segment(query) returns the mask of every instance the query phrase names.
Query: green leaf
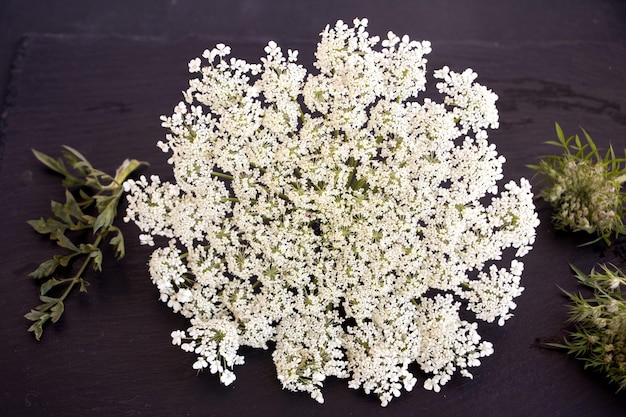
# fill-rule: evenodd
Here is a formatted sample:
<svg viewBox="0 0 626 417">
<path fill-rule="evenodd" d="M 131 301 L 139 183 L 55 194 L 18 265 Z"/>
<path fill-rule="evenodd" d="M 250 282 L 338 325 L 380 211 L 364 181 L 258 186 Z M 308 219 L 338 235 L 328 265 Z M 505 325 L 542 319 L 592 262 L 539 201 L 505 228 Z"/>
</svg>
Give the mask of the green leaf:
<svg viewBox="0 0 626 417">
<path fill-rule="evenodd" d="M 80 199 L 81 199 L 79 203 L 82 208 L 85 208 L 90 206 L 94 202 L 94 198 L 83 190 L 79 190 L 79 195 Z"/>
<path fill-rule="evenodd" d="M 78 151 L 70 146 L 64 145 L 63 148 L 67 150 L 64 152 L 64 156 L 69 163 L 77 170 L 81 170 L 85 167 L 92 168 L 91 165 L 83 155 Z"/>
<path fill-rule="evenodd" d="M 583 129 L 582 130 L 583 132 L 589 145 L 590 146 L 592 151 L 590 152 L 594 155 L 599 159 L 600 157 L 598 150 L 594 142 L 588 133 Z"/>
<path fill-rule="evenodd" d="M 69 230 L 74 231 L 76 231 L 88 229 L 92 229 L 96 218 L 90 215 L 85 214 L 81 220 L 83 220 L 78 222 L 70 227 L 69 226 Z"/>
<path fill-rule="evenodd" d="M 45 313 L 37 310 L 31 310 L 30 312 L 23 316 L 29 320 L 34 321 L 40 320 L 40 318 L 49 313 Z"/>
<path fill-rule="evenodd" d="M 83 219 L 84 213 L 71 192 L 68 190 L 66 190 L 66 202 L 63 207 L 64 212 L 70 216 L 73 217 L 79 221 Z"/>
<path fill-rule="evenodd" d="M 546 141 L 545 144 L 551 145 L 559 147 L 565 147 L 563 143 L 561 142 L 554 141 L 550 140 L 551 141 Z"/>
<path fill-rule="evenodd" d="M 61 230 L 60 232 L 56 234 L 56 236 L 57 244 L 62 247 L 77 252 L 79 251 L 78 247 L 73 243 L 71 241 Z"/>
<path fill-rule="evenodd" d="M 569 265 L 572 270 L 579 281 L 584 282 L 586 282 L 588 278 L 588 276 L 575 266 L 574 265 L 570 263 Z"/>
<path fill-rule="evenodd" d="M 99 177 L 92 172 L 86 177 L 86 185 L 98 191 L 98 193 L 106 187 L 100 182 L 100 181 Z"/>
<path fill-rule="evenodd" d="M 561 143 L 565 142 L 565 138 L 562 129 L 558 123 L 555 123 L 555 125 L 557 136 Z"/>
<path fill-rule="evenodd" d="M 111 230 L 116 232 L 115 236 L 111 238 L 109 243 L 115 248 L 116 258 L 119 260 L 125 256 L 125 248 L 123 234 L 119 228 L 113 226 Z"/>
<path fill-rule="evenodd" d="M 58 173 L 65 176 L 69 174 L 61 159 L 55 159 L 45 154 L 34 149 L 30 149 L 38 160 L 49 168 Z"/>
<path fill-rule="evenodd" d="M 92 251 L 89 256 L 93 259 L 93 269 L 99 272 L 103 271 L 102 270 L 102 266 L 103 256 L 101 249 L 97 249 L 93 251 Z"/>
<path fill-rule="evenodd" d="M 80 287 L 79 291 L 83 293 L 86 293 L 87 291 L 87 287 L 89 286 L 89 282 L 88 282 L 81 278 L 79 281 L 80 283 Z"/>
<path fill-rule="evenodd" d="M 91 253 L 97 250 L 98 250 L 97 246 L 93 244 L 89 243 L 87 244 L 81 244 L 79 245 L 79 249 L 80 253 L 84 254 L 91 255 Z"/>
<path fill-rule="evenodd" d="M 60 264 L 57 258 L 52 258 L 41 263 L 37 269 L 28 275 L 37 278 L 43 278 L 52 275 Z"/>
<path fill-rule="evenodd" d="M 51 201 L 51 209 L 55 216 L 64 222 L 65 224 L 69 225 L 73 224 L 71 219 L 67 213 L 64 208 L 64 205 L 60 203 L 55 201 Z"/>
<path fill-rule="evenodd" d="M 46 295 L 51 289 L 60 284 L 64 283 L 64 281 L 60 281 L 55 278 L 51 278 L 41 285 L 40 290 L 40 294 L 42 295 Z"/>
<path fill-rule="evenodd" d="M 62 184 L 64 187 L 69 188 L 81 187 L 85 185 L 85 181 L 82 180 L 74 176 L 69 175 L 71 176 L 67 176 L 63 179 Z"/>
<path fill-rule="evenodd" d="M 145 162 L 139 161 L 133 159 L 133 160 L 126 159 L 122 164 L 117 170 L 114 179 L 116 183 L 120 185 L 127 179 L 130 174 L 143 165 L 149 165 Z"/>
<path fill-rule="evenodd" d="M 64 311 L 64 304 L 60 299 L 51 309 L 51 320 L 53 323 L 57 322 L 60 318 Z"/>
<path fill-rule="evenodd" d="M 60 298 L 51 297 L 44 295 L 40 295 L 39 299 L 43 302 L 51 305 L 56 303 L 60 301 Z M 41 305 L 37 308 L 39 311 L 39 307 L 43 307 Z"/>
<path fill-rule="evenodd" d="M 84 184 L 84 182 L 74 176 L 68 171 L 63 162 L 62 158 L 55 159 L 45 154 L 34 149 L 32 149 L 33 154 L 35 155 L 37 159 L 49 168 L 58 173 L 64 176 L 64 178 L 62 182 L 63 186 L 70 188 L 71 187 L 80 186 Z"/>
<path fill-rule="evenodd" d="M 39 320 L 34 322 L 28 329 L 29 332 L 33 332 L 35 336 L 36 340 L 40 340 L 43 333 L 43 325 L 49 318 L 49 314 L 44 320 L 43 318 Z"/>
<path fill-rule="evenodd" d="M 63 256 L 59 255 L 54 256 L 54 257 L 58 262 L 60 266 L 67 267 L 72 258 L 79 255 L 79 253 L 71 253 L 71 254 Z"/>
<path fill-rule="evenodd" d="M 575 139 L 576 149 L 582 150 L 583 148 L 583 146 L 580 139 L 578 135 L 575 135 L 574 137 Z"/>
<path fill-rule="evenodd" d="M 68 228 L 67 224 L 58 221 L 54 219 L 50 218 L 44 219 L 43 217 L 39 219 L 26 221 L 36 231 L 41 234 L 47 234 L 55 232 L 60 230 L 62 231 Z"/>
<path fill-rule="evenodd" d="M 42 216 L 38 219 L 28 220 L 27 223 L 36 231 L 41 234 L 46 234 L 50 233 L 46 219 L 45 220 Z"/>
<path fill-rule="evenodd" d="M 96 232 L 102 228 L 106 228 L 110 227 L 113 223 L 116 213 L 116 204 L 107 204 L 100 212 L 93 226 L 94 232 Z"/>
</svg>

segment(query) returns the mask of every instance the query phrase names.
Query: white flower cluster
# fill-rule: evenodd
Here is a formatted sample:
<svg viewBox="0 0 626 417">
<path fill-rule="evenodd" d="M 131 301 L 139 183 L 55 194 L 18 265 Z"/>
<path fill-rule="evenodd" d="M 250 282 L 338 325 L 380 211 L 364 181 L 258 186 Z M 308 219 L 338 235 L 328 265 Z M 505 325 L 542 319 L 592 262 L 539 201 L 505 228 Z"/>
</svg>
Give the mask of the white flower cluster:
<svg viewBox="0 0 626 417">
<path fill-rule="evenodd" d="M 142 230 L 141 242 L 154 245 L 153 236 L 165 237 L 170 243 L 154 251 L 150 261 L 150 274 L 165 303 L 191 320 L 189 329 L 172 333 L 173 343 L 199 356 L 193 367 L 219 373 L 225 385 L 233 381 L 232 367 L 243 362 L 238 346 L 274 347 L 273 357 L 280 382 L 289 390 L 308 392 L 316 401 L 323 402 L 321 389 L 327 376 L 350 379 L 349 387 L 378 395 L 383 406 L 418 381 L 408 367 L 416 363 L 426 375 L 423 387 L 437 391 L 455 374 L 472 377 L 468 370 L 493 351 L 491 343 L 481 340 L 476 324 L 460 318 L 459 311 L 463 305 L 482 321 L 504 323 L 515 306 L 513 299 L 521 294 L 520 277 L 524 265 L 515 259 L 508 269 L 494 266 L 508 247 L 517 258 L 527 253 L 534 242 L 537 218 L 528 181 L 510 182 L 498 193 L 504 159 L 488 141 L 485 129 L 498 127 L 497 95 L 474 82 L 476 74 L 470 70 L 458 74 L 446 67 L 435 72 L 443 102 L 416 98 L 426 87 L 425 55 L 431 51 L 429 42 L 416 42 L 389 32 L 382 44 L 366 32 L 367 20 L 356 19 L 352 28 L 340 21 L 324 30 L 316 54 L 315 75 L 296 63 L 297 51 L 286 54 L 272 41 L 264 48 L 267 54 L 258 65 L 228 57 L 231 48 L 221 44 L 204 54 L 205 64 L 194 58 L 188 68 L 195 76 L 172 116 L 161 118 L 171 133 L 158 146 L 171 155 L 175 183 L 162 182 L 158 177 L 125 182 L 129 203 L 127 215 Z"/>
</svg>

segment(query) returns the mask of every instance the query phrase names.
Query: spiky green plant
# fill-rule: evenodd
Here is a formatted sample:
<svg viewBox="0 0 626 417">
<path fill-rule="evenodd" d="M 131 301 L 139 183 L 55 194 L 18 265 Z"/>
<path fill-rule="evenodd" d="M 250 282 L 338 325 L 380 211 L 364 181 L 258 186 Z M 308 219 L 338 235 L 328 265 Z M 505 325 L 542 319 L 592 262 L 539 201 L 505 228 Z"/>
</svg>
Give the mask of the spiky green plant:
<svg viewBox="0 0 626 417">
<path fill-rule="evenodd" d="M 576 294 L 564 291 L 571 302 L 569 321 L 575 328 L 566 336 L 563 344 L 550 344 L 555 347 L 566 349 L 568 353 L 583 361 L 585 369 L 593 369 L 607 377 L 610 382 L 616 384 L 619 391 L 626 388 L 626 302 L 624 298 L 626 287 L 626 277 L 620 269 L 613 265 L 600 265 L 600 270 L 593 268 L 588 275 L 573 266 L 571 266 L 579 283 L 591 289 L 593 293 L 592 297 L 586 298 L 580 294 Z"/>
<path fill-rule="evenodd" d="M 560 230 L 583 231 L 597 236 L 597 240 L 604 240 L 608 245 L 626 230 L 623 220 L 626 213 L 626 194 L 622 192 L 622 184 L 626 179 L 626 151 L 624 157 L 617 157 L 611 145 L 603 157 L 589 134 L 583 129 L 584 141 L 577 134 L 566 138 L 560 126 L 555 123 L 558 141 L 550 141 L 546 143 L 560 148 L 563 154 L 543 156 L 538 165 L 528 165 L 543 177 L 540 183 L 543 187 L 539 195 L 553 207 L 552 218 L 555 228 Z"/>
</svg>

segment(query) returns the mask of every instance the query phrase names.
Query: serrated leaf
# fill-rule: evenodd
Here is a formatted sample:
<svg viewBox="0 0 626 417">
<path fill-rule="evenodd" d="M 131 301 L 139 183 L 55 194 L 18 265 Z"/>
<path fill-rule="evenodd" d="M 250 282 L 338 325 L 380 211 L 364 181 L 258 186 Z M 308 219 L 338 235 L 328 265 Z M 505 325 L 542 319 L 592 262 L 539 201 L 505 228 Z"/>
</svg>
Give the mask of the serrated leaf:
<svg viewBox="0 0 626 417">
<path fill-rule="evenodd" d="M 113 223 L 116 213 L 116 206 L 113 204 L 107 204 L 97 217 L 93 227 L 95 233 L 102 228 L 106 228 L 110 227 Z"/>
<path fill-rule="evenodd" d="M 45 295 L 53 288 L 57 285 L 58 285 L 64 282 L 60 281 L 55 278 L 51 278 L 41 285 L 40 289 L 40 293 L 41 295 Z"/>
<path fill-rule="evenodd" d="M 80 253 L 84 254 L 88 254 L 91 256 L 90 254 L 99 249 L 93 244 L 81 244 L 80 243 L 79 248 Z"/>
<path fill-rule="evenodd" d="M 72 224 L 72 221 L 70 217 L 64 208 L 64 205 L 56 201 L 51 201 L 51 209 L 54 215 L 65 223 L 65 224 L 70 225 Z"/>
<path fill-rule="evenodd" d="M 91 165 L 83 155 L 78 151 L 70 146 L 64 145 L 63 148 L 67 150 L 64 152 L 64 156 L 69 163 L 76 169 L 84 168 L 84 166 L 91 167 Z"/>
<path fill-rule="evenodd" d="M 34 322 L 28 329 L 29 332 L 33 332 L 35 337 L 38 341 L 40 340 L 43 333 L 43 325 L 47 319 L 43 320 L 39 320 Z"/>
<path fill-rule="evenodd" d="M 66 150 L 64 153 L 64 157 L 72 167 L 74 169 L 80 173 L 84 179 L 82 185 L 97 189 L 101 189 L 96 177 L 99 175 L 100 171 L 94 169 L 90 162 L 78 151 L 68 146 L 64 146 Z"/>
<path fill-rule="evenodd" d="M 36 231 L 41 234 L 46 234 L 50 233 L 46 219 L 42 217 L 38 219 L 28 220 L 27 223 Z"/>
<path fill-rule="evenodd" d="M 58 245 L 64 248 L 77 252 L 79 251 L 78 247 L 61 231 L 59 231 L 56 235 L 55 237 Z"/>
<path fill-rule="evenodd" d="M 84 184 L 84 182 L 74 176 L 68 171 L 63 162 L 62 158 L 55 159 L 45 154 L 34 149 L 32 150 L 37 159 L 49 168 L 58 173 L 64 176 L 62 183 L 64 187 L 72 188 L 70 187 L 80 186 Z"/>
<path fill-rule="evenodd" d="M 82 220 L 84 213 L 71 192 L 68 190 L 66 190 L 66 202 L 63 207 L 64 212 L 78 220 Z"/>
<path fill-rule="evenodd" d="M 34 149 L 30 149 L 38 160 L 49 168 L 58 173 L 62 175 L 70 175 L 63 163 L 61 159 L 55 159 L 41 152 Z"/>
<path fill-rule="evenodd" d="M 59 261 L 55 258 L 52 258 L 41 263 L 37 269 L 28 275 L 37 278 L 42 278 L 47 277 L 53 274 L 59 265 Z"/>
<path fill-rule="evenodd" d="M 98 177 L 93 175 L 93 173 L 90 173 L 86 178 L 86 185 L 100 192 L 103 188 L 105 188 Z"/>
<path fill-rule="evenodd" d="M 94 198 L 83 190 L 81 190 L 83 189 L 79 190 L 79 196 L 81 200 L 80 199 L 79 205 L 83 208 L 89 207 L 94 201 Z"/>
<path fill-rule="evenodd" d="M 73 254 L 65 255 L 66 256 L 57 255 L 54 257 L 58 262 L 60 266 L 66 267 L 68 266 L 71 259 L 78 255 L 78 253 L 71 253 Z"/>
<path fill-rule="evenodd" d="M 41 234 L 47 234 L 55 232 L 58 230 L 65 230 L 68 228 L 67 224 L 63 223 L 51 218 L 45 218 L 41 217 L 40 219 L 32 220 L 26 222 L 36 231 Z"/>
<path fill-rule="evenodd" d="M 93 269 L 99 272 L 103 271 L 102 270 L 102 266 L 103 256 L 101 250 L 97 249 L 92 252 L 89 256 L 93 259 Z"/>
<path fill-rule="evenodd" d="M 93 227 L 93 221 L 96 219 L 91 216 L 84 216 L 83 221 L 79 222 L 78 222 L 70 227 L 69 230 L 74 231 L 79 231 L 87 229 L 92 229 Z"/>
<path fill-rule="evenodd" d="M 86 225 L 88 225 L 91 227 L 93 227 L 94 222 L 95 224 L 96 217 L 89 215 L 85 215 L 84 218 L 85 223 L 86 221 Z"/>
<path fill-rule="evenodd" d="M 119 198 L 118 193 L 110 194 L 106 194 L 102 193 L 104 194 L 100 194 L 93 196 L 96 202 L 96 206 L 99 212 L 103 211 L 107 207 L 113 204 L 113 205 L 117 204 Z"/>
<path fill-rule="evenodd" d="M 111 238 L 109 243 L 114 247 L 117 259 L 119 260 L 125 256 L 125 247 L 123 235 L 119 228 L 115 227 L 116 235 Z"/>
<path fill-rule="evenodd" d="M 72 188 L 81 187 L 85 185 L 85 181 L 80 179 L 80 178 L 73 176 L 70 175 L 65 177 L 62 182 L 62 185 L 67 188 Z"/>
<path fill-rule="evenodd" d="M 24 315 L 24 317 L 28 319 L 28 320 L 35 321 L 39 320 L 43 315 L 48 314 L 37 310 L 31 310 L 30 312 Z"/>
<path fill-rule="evenodd" d="M 57 322 L 60 318 L 64 311 L 64 304 L 62 301 L 58 301 L 51 309 L 51 320 L 53 323 Z"/>
<path fill-rule="evenodd" d="M 84 279 L 80 279 L 80 286 L 79 291 L 83 293 L 86 293 L 87 291 L 87 287 L 90 285 L 89 282 L 85 281 Z"/>
</svg>

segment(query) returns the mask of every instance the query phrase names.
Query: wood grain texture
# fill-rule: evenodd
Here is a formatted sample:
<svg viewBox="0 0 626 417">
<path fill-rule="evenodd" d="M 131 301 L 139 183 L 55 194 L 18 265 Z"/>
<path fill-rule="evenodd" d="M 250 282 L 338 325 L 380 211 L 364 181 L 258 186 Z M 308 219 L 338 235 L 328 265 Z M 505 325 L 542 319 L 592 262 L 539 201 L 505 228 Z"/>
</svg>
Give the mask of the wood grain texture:
<svg viewBox="0 0 626 417">
<path fill-rule="evenodd" d="M 141 38 L 54 36 L 33 36 L 25 38 L 15 67 L 4 132 L 0 179 L 0 230 L 5 234 L 1 242 L 0 312 L 4 321 L 0 329 L 0 416 L 324 416 L 558 416 L 617 417 L 626 414 L 626 397 L 585 371 L 578 362 L 562 354 L 537 347 L 537 339 L 561 337 L 567 310 L 558 287 L 577 291 L 568 261 L 585 271 L 598 262 L 612 262 L 626 268 L 624 241 L 607 249 L 602 246 L 578 247 L 587 237 L 553 232 L 549 209 L 539 201 L 540 224 L 535 250 L 527 257 L 523 283 L 527 291 L 519 298 L 515 317 L 502 328 L 483 324 L 480 331 L 497 349 L 474 373 L 474 380 L 455 378 L 437 395 L 417 387 L 382 409 L 377 399 L 347 388 L 347 381 L 330 379 L 324 388 L 325 404 L 320 406 L 305 395 L 280 390 L 269 351 L 245 350 L 246 364 L 236 369 L 237 381 L 225 388 L 209 372 L 198 376 L 190 366 L 196 358 L 171 345 L 169 333 L 187 325 L 158 300 L 158 292 L 150 282 L 146 266 L 150 250 L 138 245 L 134 225 L 120 224 L 127 238 L 127 259 L 106 265 L 104 274 L 92 275 L 88 295 L 71 295 L 63 320 L 47 328 L 38 344 L 26 330 L 29 322 L 21 316 L 37 303 L 37 288 L 27 274 L 56 249 L 30 229 L 25 221 L 48 214 L 50 198 L 63 198 L 58 179 L 41 167 L 30 153 L 30 148 L 57 155 L 63 143 L 77 148 L 99 168 L 113 171 L 125 157 L 149 161 L 152 165 L 143 171 L 168 177 L 167 157 L 154 144 L 165 135 L 158 116 L 170 113 L 187 84 L 187 62 L 220 40 L 191 38 L 175 41 Z M 479 73 L 479 80 L 499 94 L 501 128 L 489 136 L 507 158 L 504 175 L 508 178 L 533 175 L 525 166 L 550 149 L 541 143 L 553 139 L 555 120 L 571 135 L 583 125 L 600 146 L 626 147 L 626 49 L 618 44 L 602 43 L 493 44 L 489 43 L 434 43 L 429 69 L 447 65 L 458 71 L 470 66 Z M 247 41 L 231 42 L 235 56 L 258 60 L 264 44 Z M 305 64 L 310 64 L 314 44 L 294 43 L 283 47 L 298 48 Z"/>
</svg>

